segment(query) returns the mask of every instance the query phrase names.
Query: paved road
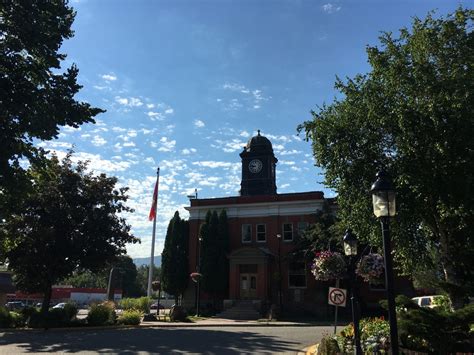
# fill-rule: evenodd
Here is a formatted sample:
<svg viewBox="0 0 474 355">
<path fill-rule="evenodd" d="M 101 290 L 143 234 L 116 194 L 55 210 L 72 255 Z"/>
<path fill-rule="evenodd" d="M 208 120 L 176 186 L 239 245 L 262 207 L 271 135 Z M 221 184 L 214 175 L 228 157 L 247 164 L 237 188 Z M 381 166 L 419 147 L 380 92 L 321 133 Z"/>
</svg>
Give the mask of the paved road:
<svg viewBox="0 0 474 355">
<path fill-rule="evenodd" d="M 93 354 L 101 353 L 112 354 L 249 354 L 296 354 L 299 350 L 320 340 L 323 333 L 330 333 L 333 327 L 296 327 L 204 327 L 172 328 L 150 328 L 128 329 L 56 331 L 28 331 L 0 333 L 0 354 L 17 354 L 60 353 Z"/>
</svg>

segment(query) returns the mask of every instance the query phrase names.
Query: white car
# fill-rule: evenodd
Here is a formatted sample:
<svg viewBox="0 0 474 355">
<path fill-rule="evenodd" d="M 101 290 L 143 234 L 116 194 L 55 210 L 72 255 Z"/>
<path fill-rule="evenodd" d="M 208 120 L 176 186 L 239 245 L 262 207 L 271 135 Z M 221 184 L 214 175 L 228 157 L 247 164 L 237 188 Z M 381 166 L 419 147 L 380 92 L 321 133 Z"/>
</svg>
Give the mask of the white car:
<svg viewBox="0 0 474 355">
<path fill-rule="evenodd" d="M 425 296 L 415 297 L 411 299 L 419 306 L 422 307 L 435 308 L 436 306 L 435 302 L 434 304 L 434 299 L 439 297 L 443 297 L 440 295 L 432 295 L 428 296 Z"/>
<path fill-rule="evenodd" d="M 64 308 L 66 304 L 67 303 L 58 303 L 58 304 L 52 307 L 52 309 L 64 309 Z"/>
</svg>

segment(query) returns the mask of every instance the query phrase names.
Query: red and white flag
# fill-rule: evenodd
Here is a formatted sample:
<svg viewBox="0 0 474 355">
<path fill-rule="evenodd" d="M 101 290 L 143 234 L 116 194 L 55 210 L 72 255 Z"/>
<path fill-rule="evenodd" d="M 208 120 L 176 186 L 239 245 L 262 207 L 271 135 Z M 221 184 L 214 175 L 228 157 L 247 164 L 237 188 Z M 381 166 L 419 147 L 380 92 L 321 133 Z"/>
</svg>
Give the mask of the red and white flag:
<svg viewBox="0 0 474 355">
<path fill-rule="evenodd" d="M 157 204 L 158 190 L 158 179 L 157 179 L 154 190 L 153 196 L 153 200 L 151 208 L 149 214 L 149 221 L 153 221 L 156 217 Z"/>
</svg>

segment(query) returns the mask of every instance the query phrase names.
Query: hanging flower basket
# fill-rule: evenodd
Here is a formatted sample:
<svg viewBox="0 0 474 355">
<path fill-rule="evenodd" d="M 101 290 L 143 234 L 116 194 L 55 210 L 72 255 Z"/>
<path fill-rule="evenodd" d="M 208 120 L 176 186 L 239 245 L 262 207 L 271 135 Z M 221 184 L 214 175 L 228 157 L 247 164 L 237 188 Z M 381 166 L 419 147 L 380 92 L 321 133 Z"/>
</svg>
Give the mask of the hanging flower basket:
<svg viewBox="0 0 474 355">
<path fill-rule="evenodd" d="M 324 251 L 322 252 L 316 252 L 315 258 L 311 267 L 311 273 L 315 276 L 316 280 L 325 281 L 343 278 L 346 272 L 346 263 L 343 256 L 339 252 Z"/>
<path fill-rule="evenodd" d="M 197 283 L 200 279 L 202 276 L 202 274 L 197 272 L 194 272 L 190 274 L 190 276 L 192 280 L 192 281 Z"/>
<path fill-rule="evenodd" d="M 383 283 L 384 267 L 384 261 L 383 257 L 379 254 L 374 253 L 370 253 L 370 254 L 363 256 L 357 265 L 356 274 L 360 276 L 367 282 L 374 284 L 379 284 Z"/>
</svg>

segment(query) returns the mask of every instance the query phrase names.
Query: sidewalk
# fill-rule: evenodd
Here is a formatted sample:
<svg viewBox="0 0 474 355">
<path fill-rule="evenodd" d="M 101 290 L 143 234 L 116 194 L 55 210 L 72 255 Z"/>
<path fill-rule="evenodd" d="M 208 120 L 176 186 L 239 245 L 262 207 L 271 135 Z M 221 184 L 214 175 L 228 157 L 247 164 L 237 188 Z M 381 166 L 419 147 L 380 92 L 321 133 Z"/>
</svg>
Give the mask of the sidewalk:
<svg viewBox="0 0 474 355">
<path fill-rule="evenodd" d="M 205 319 L 194 321 L 196 322 L 179 322 L 157 321 L 145 321 L 140 324 L 140 327 L 205 327 L 216 326 L 220 327 L 224 326 L 237 327 L 244 327 L 275 326 L 313 326 L 322 325 L 317 323 L 311 322 L 301 322 L 279 321 L 250 320 L 235 320 L 211 317 Z"/>
</svg>

